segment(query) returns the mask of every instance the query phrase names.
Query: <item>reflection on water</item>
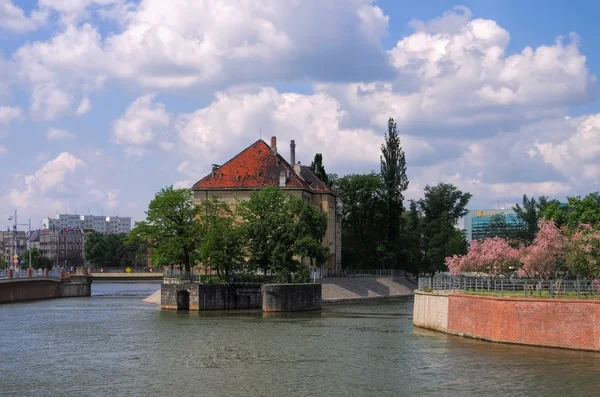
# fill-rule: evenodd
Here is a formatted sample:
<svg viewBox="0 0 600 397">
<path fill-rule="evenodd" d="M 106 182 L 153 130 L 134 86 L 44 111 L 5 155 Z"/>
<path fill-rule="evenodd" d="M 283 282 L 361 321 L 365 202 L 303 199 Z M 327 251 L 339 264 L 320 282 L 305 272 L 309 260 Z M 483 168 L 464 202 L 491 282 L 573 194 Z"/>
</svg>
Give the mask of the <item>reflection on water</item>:
<svg viewBox="0 0 600 397">
<path fill-rule="evenodd" d="M 158 307 L 143 303 L 141 299 L 161 287 L 157 284 L 93 284 L 93 297 L 34 302 L 0 306 L 0 395 L 15 396 L 192 396 L 458 396 L 597 396 L 600 385 L 600 354 L 489 343 L 412 328 L 412 299 L 364 302 L 359 304 L 327 306 L 322 312 L 314 312 L 264 316 L 260 311 L 188 312 L 161 311 Z"/>
</svg>

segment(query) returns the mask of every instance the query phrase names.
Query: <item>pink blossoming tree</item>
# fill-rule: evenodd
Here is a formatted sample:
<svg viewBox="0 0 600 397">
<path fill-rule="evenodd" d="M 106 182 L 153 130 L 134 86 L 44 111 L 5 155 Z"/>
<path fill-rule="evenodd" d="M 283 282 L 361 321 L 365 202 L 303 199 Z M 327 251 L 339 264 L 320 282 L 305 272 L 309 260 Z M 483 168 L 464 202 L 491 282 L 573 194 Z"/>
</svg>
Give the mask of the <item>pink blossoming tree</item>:
<svg viewBox="0 0 600 397">
<path fill-rule="evenodd" d="M 471 241 L 466 255 L 462 256 L 455 255 L 451 257 L 446 257 L 446 263 L 451 273 L 455 275 L 465 271 L 469 271 L 481 273 L 487 273 L 492 276 L 496 276 L 507 273 L 510 269 L 520 265 L 519 261 L 521 254 L 520 249 L 511 247 L 507 241 L 498 237 L 494 237 L 481 240 L 475 240 Z"/>
<path fill-rule="evenodd" d="M 566 231 L 565 262 L 566 267 L 571 273 L 589 278 L 594 279 L 600 283 L 597 279 L 600 279 L 600 230 L 595 230 L 590 224 L 580 224 L 574 232 Z"/>
<path fill-rule="evenodd" d="M 522 250 L 522 254 L 521 261 L 524 265 L 516 272 L 519 277 L 549 278 L 555 275 L 558 270 L 559 266 L 563 263 L 565 250 L 565 238 L 560 230 L 552 220 L 542 219 L 539 224 L 539 230 L 532 244 Z"/>
</svg>

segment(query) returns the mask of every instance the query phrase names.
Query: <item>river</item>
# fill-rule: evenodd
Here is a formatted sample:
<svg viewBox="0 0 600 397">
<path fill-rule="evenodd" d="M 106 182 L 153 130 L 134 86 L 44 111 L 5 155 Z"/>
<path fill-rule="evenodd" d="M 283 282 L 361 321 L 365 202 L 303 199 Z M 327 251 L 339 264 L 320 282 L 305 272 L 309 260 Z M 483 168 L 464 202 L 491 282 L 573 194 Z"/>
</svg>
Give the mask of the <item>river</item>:
<svg viewBox="0 0 600 397">
<path fill-rule="evenodd" d="M 0 396 L 265 396 L 547 396 L 600 396 L 600 354 L 584 352 L 489 343 L 418 329 L 412 326 L 412 298 L 328 306 L 321 312 L 266 318 L 258 311 L 190 313 L 163 311 L 140 300 L 160 288 L 159 284 L 94 283 L 92 298 L 78 298 L 0 305 Z"/>
</svg>

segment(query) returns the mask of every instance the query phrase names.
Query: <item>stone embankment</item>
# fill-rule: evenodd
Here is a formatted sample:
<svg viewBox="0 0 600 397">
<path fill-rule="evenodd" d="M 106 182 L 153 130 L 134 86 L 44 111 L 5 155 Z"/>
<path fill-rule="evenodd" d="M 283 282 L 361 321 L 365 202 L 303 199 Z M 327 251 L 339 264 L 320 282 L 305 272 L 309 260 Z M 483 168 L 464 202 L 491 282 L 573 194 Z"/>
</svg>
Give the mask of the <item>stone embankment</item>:
<svg viewBox="0 0 600 397">
<path fill-rule="evenodd" d="M 416 282 L 413 278 L 403 276 L 393 277 L 366 277 L 335 277 L 322 279 L 322 299 L 323 303 L 336 303 L 356 301 L 371 299 L 381 299 L 408 296 L 412 296 L 417 286 Z M 143 302 L 159 305 L 161 304 L 161 291 L 159 290 L 143 300 Z"/>
<path fill-rule="evenodd" d="M 584 300 L 504 297 L 468 295 L 460 293 L 427 292 L 415 291 L 413 324 L 418 327 L 430 329 L 452 334 L 495 342 L 499 342 L 581 350 L 600 351 L 600 300 Z"/>
</svg>

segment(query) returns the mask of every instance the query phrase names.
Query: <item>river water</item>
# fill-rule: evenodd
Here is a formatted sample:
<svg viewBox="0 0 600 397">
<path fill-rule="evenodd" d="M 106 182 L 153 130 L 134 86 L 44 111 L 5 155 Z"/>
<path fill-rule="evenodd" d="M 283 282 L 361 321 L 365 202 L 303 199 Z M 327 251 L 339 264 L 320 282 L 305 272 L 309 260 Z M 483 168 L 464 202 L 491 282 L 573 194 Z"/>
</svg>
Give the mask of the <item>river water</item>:
<svg viewBox="0 0 600 397">
<path fill-rule="evenodd" d="M 163 311 L 140 300 L 158 289 L 160 284 L 122 284 L 94 283 L 92 297 L 0 305 L 0 396 L 345 396 L 600 396 L 600 354 L 584 352 L 489 343 L 419 329 L 412 327 L 412 298 L 328 306 L 321 312 L 266 318 L 258 311 L 190 313 Z"/>
</svg>

